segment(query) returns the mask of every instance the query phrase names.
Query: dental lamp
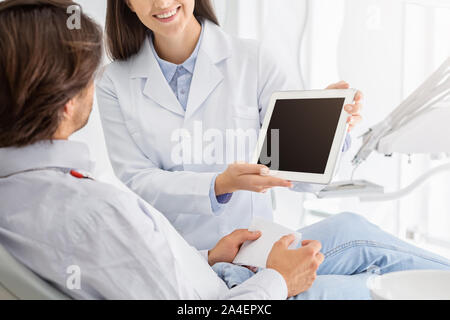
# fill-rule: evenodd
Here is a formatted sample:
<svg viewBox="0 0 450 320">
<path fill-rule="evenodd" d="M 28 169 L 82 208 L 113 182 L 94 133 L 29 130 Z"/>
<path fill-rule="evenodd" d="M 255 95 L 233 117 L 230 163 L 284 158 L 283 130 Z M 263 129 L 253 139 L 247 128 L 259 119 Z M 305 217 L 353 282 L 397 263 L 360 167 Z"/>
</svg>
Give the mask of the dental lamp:
<svg viewBox="0 0 450 320">
<path fill-rule="evenodd" d="M 370 129 L 362 136 L 363 140 L 362 146 L 352 161 L 355 169 L 362 163 L 375 151 L 389 156 L 395 153 L 410 155 L 415 154 L 430 154 L 434 160 L 444 155 L 450 157 L 450 56 L 430 77 L 405 100 L 384 120 Z M 363 180 L 339 182 L 331 184 L 317 194 L 318 198 L 341 197 L 358 197 L 363 201 L 387 201 L 397 199 L 408 194 L 431 177 L 439 173 L 450 170 L 450 162 L 433 169 L 422 176 L 406 188 L 392 193 L 385 193 L 383 187 Z"/>
</svg>

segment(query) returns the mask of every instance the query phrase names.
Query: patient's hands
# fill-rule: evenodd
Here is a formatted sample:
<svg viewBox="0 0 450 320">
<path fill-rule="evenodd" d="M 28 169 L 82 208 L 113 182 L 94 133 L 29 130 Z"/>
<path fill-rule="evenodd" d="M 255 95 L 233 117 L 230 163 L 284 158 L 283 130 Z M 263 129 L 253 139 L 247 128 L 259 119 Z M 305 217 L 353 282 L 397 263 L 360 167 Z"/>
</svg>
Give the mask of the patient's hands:
<svg viewBox="0 0 450 320">
<path fill-rule="evenodd" d="M 306 240 L 302 242 L 302 247 L 295 250 L 289 250 L 288 248 L 295 239 L 293 235 L 289 235 L 282 238 L 274 244 L 267 261 L 267 268 L 273 269 L 279 272 L 285 279 L 288 289 L 288 298 L 299 294 L 309 289 L 312 285 L 316 278 L 316 271 L 324 259 L 324 255 L 320 252 L 321 246 L 320 242 L 313 240 Z"/>
<path fill-rule="evenodd" d="M 221 239 L 213 249 L 208 252 L 208 263 L 212 266 L 219 262 L 226 262 L 231 263 L 236 256 L 242 244 L 246 241 L 252 241 L 256 240 L 261 236 L 261 232 L 252 232 L 245 229 L 235 230 L 235 231 L 229 235 Z"/>
</svg>

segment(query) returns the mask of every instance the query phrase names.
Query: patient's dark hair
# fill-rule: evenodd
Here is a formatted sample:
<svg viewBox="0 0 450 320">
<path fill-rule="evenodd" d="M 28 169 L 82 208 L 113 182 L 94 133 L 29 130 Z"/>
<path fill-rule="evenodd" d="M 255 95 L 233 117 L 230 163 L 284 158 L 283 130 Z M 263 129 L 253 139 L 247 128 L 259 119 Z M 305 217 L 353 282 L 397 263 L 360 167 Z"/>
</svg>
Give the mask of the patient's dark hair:
<svg viewBox="0 0 450 320">
<path fill-rule="evenodd" d="M 126 0 L 108 0 L 107 7 L 106 28 L 107 48 L 108 56 L 114 60 L 125 60 L 138 53 L 144 41 L 149 30 L 139 19 L 137 15 L 132 11 L 128 5 Z M 195 0 L 194 17 L 206 19 L 219 26 L 219 23 L 213 6 L 211 0 Z"/>
<path fill-rule="evenodd" d="M 64 106 L 73 98 L 84 91 L 92 81 L 102 59 L 102 30 L 95 22 L 82 13 L 79 14 L 80 28 L 69 28 L 69 18 L 75 13 L 68 8 L 77 4 L 68 0 L 7 0 L 0 3 L 0 147 L 20 147 L 32 144 L 41 140 L 51 140 L 59 126 Z"/>
</svg>

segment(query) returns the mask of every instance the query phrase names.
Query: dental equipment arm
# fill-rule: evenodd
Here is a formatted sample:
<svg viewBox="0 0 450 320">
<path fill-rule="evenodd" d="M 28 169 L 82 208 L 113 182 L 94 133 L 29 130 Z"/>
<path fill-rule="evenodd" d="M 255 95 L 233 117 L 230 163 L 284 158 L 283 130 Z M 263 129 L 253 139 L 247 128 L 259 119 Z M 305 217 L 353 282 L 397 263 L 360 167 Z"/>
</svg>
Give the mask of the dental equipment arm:
<svg viewBox="0 0 450 320">
<path fill-rule="evenodd" d="M 425 113 L 429 112 L 440 102 L 450 96 L 450 56 L 441 66 L 438 70 L 434 73 L 395 110 L 383 121 L 372 128 L 363 135 L 363 144 L 361 148 L 354 158 L 352 162 L 355 166 L 360 164 L 367 159 L 374 150 L 380 151 L 379 146 L 381 140 L 388 135 L 396 131 L 418 117 L 422 117 Z M 450 150 L 442 150 L 442 152 L 450 152 Z M 396 152 L 396 150 L 392 150 L 390 153 Z M 386 153 L 388 150 L 384 150 Z"/>
<path fill-rule="evenodd" d="M 373 151 L 388 155 L 395 153 L 410 154 L 429 154 L 433 156 L 444 154 L 450 157 L 450 56 L 427 80 L 404 101 L 383 121 L 376 125 L 363 135 L 363 144 L 351 163 L 357 167 L 369 157 Z M 318 198 L 339 197 L 358 197 L 363 201 L 389 201 L 405 196 L 434 175 L 446 171 L 450 171 L 450 163 L 433 169 L 422 176 L 409 186 L 396 192 L 386 194 L 383 187 L 366 181 L 348 181 L 334 183 L 317 194 Z"/>
</svg>

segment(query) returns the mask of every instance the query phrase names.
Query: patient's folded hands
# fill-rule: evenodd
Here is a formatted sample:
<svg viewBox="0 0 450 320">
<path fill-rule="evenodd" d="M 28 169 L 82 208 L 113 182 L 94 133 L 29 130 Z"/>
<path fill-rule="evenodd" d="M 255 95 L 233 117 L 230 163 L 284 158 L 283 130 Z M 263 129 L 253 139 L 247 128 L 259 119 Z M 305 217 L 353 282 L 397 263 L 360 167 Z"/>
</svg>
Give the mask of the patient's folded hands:
<svg viewBox="0 0 450 320">
<path fill-rule="evenodd" d="M 306 240 L 302 242 L 302 247 L 294 250 L 288 248 L 295 239 L 294 235 L 288 235 L 283 237 L 274 244 L 267 260 L 267 268 L 275 270 L 281 274 L 285 280 L 288 288 L 288 296 L 291 297 L 307 290 L 311 287 L 316 277 L 316 272 L 320 265 L 324 260 L 324 256 L 320 251 L 322 246 L 320 242 L 313 240 Z M 240 229 L 221 239 L 213 249 L 208 252 L 208 261 L 211 266 L 217 263 L 222 262 L 232 263 L 243 243 L 247 241 L 254 241 L 261 237 L 261 232 L 257 231 L 250 231 L 246 229 Z"/>
<path fill-rule="evenodd" d="M 289 235 L 282 238 L 277 242 L 274 245 L 267 261 L 267 268 L 273 269 L 279 272 L 285 279 L 288 289 L 288 298 L 299 294 L 309 289 L 312 285 L 316 278 L 316 272 L 320 265 L 324 260 L 324 255 L 320 252 L 321 246 L 320 242 L 313 240 L 306 240 L 302 242 L 302 247 L 295 250 L 289 250 L 288 248 L 295 239 L 293 235 Z"/>
<path fill-rule="evenodd" d="M 238 252 L 243 243 L 247 241 L 253 241 L 258 239 L 261 235 L 261 233 L 257 231 L 255 232 L 249 231 L 246 229 L 239 229 L 221 239 L 216 245 L 213 249 L 208 252 L 208 263 L 212 266 L 219 262 L 225 262 L 232 263 Z"/>
</svg>

